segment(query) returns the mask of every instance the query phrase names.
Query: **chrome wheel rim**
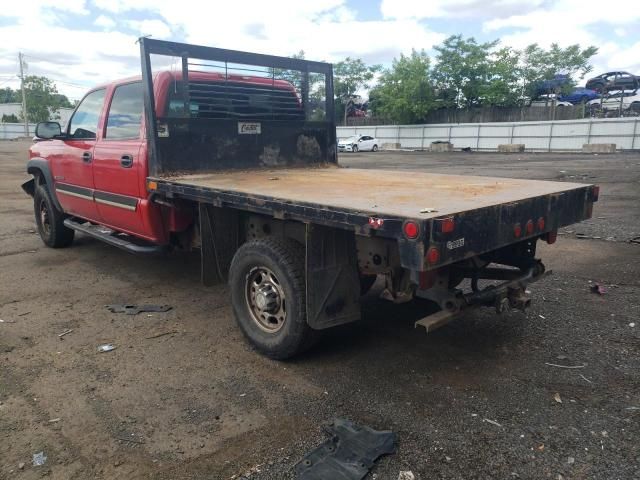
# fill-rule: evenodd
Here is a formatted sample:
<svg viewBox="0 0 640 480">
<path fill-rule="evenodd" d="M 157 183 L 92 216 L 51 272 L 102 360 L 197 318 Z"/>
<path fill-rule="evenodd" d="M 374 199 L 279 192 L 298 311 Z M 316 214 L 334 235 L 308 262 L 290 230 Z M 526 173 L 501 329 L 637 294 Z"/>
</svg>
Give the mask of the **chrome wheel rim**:
<svg viewBox="0 0 640 480">
<path fill-rule="evenodd" d="M 41 201 L 39 209 L 39 214 L 40 222 L 42 229 L 43 233 L 47 236 L 49 235 L 51 229 L 50 220 L 48 209 L 45 201 Z"/>
<path fill-rule="evenodd" d="M 251 269 L 246 278 L 245 300 L 250 314 L 255 324 L 262 330 L 268 333 L 276 333 L 282 328 L 286 320 L 286 300 L 284 291 L 278 279 L 270 269 L 261 266 Z"/>
</svg>

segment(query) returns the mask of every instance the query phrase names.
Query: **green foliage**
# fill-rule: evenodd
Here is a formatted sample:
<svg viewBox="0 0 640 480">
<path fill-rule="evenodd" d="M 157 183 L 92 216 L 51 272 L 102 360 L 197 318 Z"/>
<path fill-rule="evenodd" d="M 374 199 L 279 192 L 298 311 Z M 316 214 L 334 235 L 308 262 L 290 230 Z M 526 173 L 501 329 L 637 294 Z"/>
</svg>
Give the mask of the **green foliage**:
<svg viewBox="0 0 640 480">
<path fill-rule="evenodd" d="M 519 68 L 520 52 L 509 47 L 505 47 L 491 53 L 491 62 L 490 75 L 487 82 L 483 87 L 482 105 L 509 107 L 516 105 L 519 101 L 522 92 Z"/>
<path fill-rule="evenodd" d="M 14 90 L 9 87 L 4 88 L 0 89 L 0 103 L 14 103 L 22 101 L 19 94 L 19 91 Z"/>
<path fill-rule="evenodd" d="M 62 107 L 72 108 L 72 106 L 67 97 L 58 93 L 56 86 L 51 80 L 43 76 L 26 76 L 24 80 L 24 86 L 27 104 L 27 115 L 29 122 L 35 123 L 52 119 L 59 119 L 58 109 Z"/>
<path fill-rule="evenodd" d="M 472 37 L 465 40 L 461 35 L 454 35 L 447 38 L 442 45 L 434 47 L 437 52 L 437 66 L 434 70 L 433 79 L 445 106 L 469 107 L 479 105 L 485 97 L 493 72 L 493 60 L 491 56 L 491 50 L 497 46 L 498 41 L 479 44 Z"/>
<path fill-rule="evenodd" d="M 446 39 L 441 45 L 434 47 L 437 53 L 435 65 L 429 68 L 429 59 L 423 51 L 419 55 L 414 51 L 410 57 L 401 56 L 399 60 L 395 60 L 392 68 L 384 72 L 378 84 L 371 92 L 371 105 L 375 114 L 400 123 L 409 123 L 421 121 L 430 109 L 445 107 L 464 108 L 480 106 L 498 106 L 505 107 L 525 105 L 533 98 L 545 80 L 552 80 L 559 74 L 582 78 L 591 71 L 590 58 L 598 52 L 596 47 L 581 48 L 578 44 L 563 48 L 554 43 L 547 51 L 534 43 L 522 50 L 505 47 L 500 48 L 498 40 L 479 44 L 472 38 L 465 38 L 458 34 Z M 553 93 L 565 93 L 575 87 L 572 79 Z M 416 71 L 420 65 L 425 75 L 421 76 L 420 87 L 416 86 Z"/>
<path fill-rule="evenodd" d="M 536 44 L 528 45 L 520 54 L 519 74 L 522 82 L 524 96 L 531 98 L 535 95 L 537 86 L 543 81 L 553 79 L 556 74 L 566 74 L 572 77 L 577 75 L 581 79 L 593 69 L 588 60 L 598 52 L 598 48 L 591 46 L 583 49 L 577 44 L 562 48 L 553 43 L 548 51 Z M 564 85 L 560 93 L 566 93 L 574 87 L 575 83 L 571 81 Z"/>
<path fill-rule="evenodd" d="M 382 70 L 382 65 L 367 65 L 360 59 L 348 57 L 344 60 L 333 65 L 334 75 L 334 94 L 336 99 L 335 108 L 337 120 L 344 118 L 345 106 L 348 99 L 353 96 L 360 90 L 368 89 L 377 72 Z"/>
<path fill-rule="evenodd" d="M 433 108 L 435 99 L 434 92 L 430 76 L 430 60 L 425 52 L 412 50 L 411 55 L 407 56 L 401 55 L 399 59 L 394 59 L 392 67 L 384 71 L 381 76 L 378 85 L 370 93 L 370 106 L 379 115 L 396 123 L 407 124 L 418 123 L 424 120 L 429 110 Z"/>
<path fill-rule="evenodd" d="M 8 114 L 10 115 L 4 114 L 3 113 L 1 121 L 3 123 L 19 123 L 19 118 L 14 114 Z"/>
<path fill-rule="evenodd" d="M 67 97 L 59 93 L 54 83 L 46 77 L 42 76 L 26 76 L 24 80 L 24 84 L 27 106 L 27 116 L 29 122 L 35 123 L 52 119 L 59 119 L 58 109 L 62 108 L 72 108 L 73 106 Z M 0 89 L 0 103 L 18 103 L 22 101 L 22 93 L 21 89 L 15 90 L 8 88 Z"/>
</svg>

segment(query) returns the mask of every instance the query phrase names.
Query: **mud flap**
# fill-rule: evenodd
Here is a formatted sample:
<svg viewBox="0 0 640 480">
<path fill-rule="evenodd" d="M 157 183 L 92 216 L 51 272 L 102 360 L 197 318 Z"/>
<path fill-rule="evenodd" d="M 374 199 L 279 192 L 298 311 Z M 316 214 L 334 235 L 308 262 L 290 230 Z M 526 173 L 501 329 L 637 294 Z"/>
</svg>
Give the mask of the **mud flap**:
<svg viewBox="0 0 640 480">
<path fill-rule="evenodd" d="M 359 320 L 360 316 L 360 284 L 357 266 L 357 256 L 354 233 L 334 228 L 308 224 L 306 231 L 306 258 L 307 322 L 314 329 L 323 329 Z"/>
<path fill-rule="evenodd" d="M 32 197 L 34 197 L 35 191 L 35 178 L 31 178 L 31 179 L 22 184 L 21 188 L 22 187 L 23 191 Z"/>
<path fill-rule="evenodd" d="M 238 214 L 234 209 L 216 207 L 207 204 L 199 203 L 199 212 L 201 239 L 201 279 L 203 284 L 208 286 L 227 281 L 232 258 L 239 246 L 239 237 Z"/>
</svg>

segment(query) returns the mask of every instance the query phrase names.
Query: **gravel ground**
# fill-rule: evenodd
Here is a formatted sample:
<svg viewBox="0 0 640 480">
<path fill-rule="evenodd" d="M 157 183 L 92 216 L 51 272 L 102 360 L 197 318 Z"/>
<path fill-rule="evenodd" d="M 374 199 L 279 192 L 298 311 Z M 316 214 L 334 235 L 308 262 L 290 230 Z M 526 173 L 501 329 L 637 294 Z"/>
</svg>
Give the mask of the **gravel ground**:
<svg viewBox="0 0 640 480">
<path fill-rule="evenodd" d="M 640 479 L 640 317 L 640 245 L 627 242 L 640 234 L 640 156 L 636 154 L 599 155 L 555 154 L 431 154 L 412 152 L 343 155 L 344 165 L 590 182 L 603 187 L 592 221 L 567 229 L 554 246 L 540 245 L 539 254 L 554 274 L 530 287 L 535 301 L 527 314 L 513 313 L 497 316 L 489 310 L 471 313 L 428 335 L 412 324 L 427 312 L 417 305 L 393 306 L 377 298 L 375 290 L 364 299 L 364 320 L 332 332 L 308 354 L 289 362 L 273 362 L 251 351 L 234 324 L 225 286 L 206 288 L 199 284 L 198 257 L 137 258 L 81 235 L 69 250 L 46 249 L 36 235 L 30 199 L 21 191 L 27 143 L 0 142 L 0 320 L 0 434 L 0 479 L 110 479 L 232 479 L 288 479 L 301 456 L 323 440 L 322 425 L 337 416 L 398 433 L 398 453 L 380 459 L 368 478 L 396 480 L 400 470 L 411 470 L 417 479 Z M 171 303 L 171 312 L 128 316 L 110 313 L 103 305 L 121 303 Z M 43 450 L 47 458 L 45 466 L 33 467 L 32 455 Z M 594 281 L 607 286 L 606 295 L 590 293 Z M 97 346 L 110 341 L 117 349 L 98 354 Z M 599 238 L 576 239 L 576 233 Z M 60 340 L 58 333 L 74 329 Z M 550 364 L 581 367 L 559 368 Z"/>
</svg>

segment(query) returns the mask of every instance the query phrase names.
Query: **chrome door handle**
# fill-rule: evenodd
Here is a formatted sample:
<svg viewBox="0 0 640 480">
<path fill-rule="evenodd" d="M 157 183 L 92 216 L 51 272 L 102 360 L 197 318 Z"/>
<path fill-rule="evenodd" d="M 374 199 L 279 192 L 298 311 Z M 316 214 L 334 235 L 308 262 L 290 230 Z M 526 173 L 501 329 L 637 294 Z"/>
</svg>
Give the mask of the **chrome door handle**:
<svg viewBox="0 0 640 480">
<path fill-rule="evenodd" d="M 120 163 L 123 168 L 131 168 L 133 164 L 133 156 L 129 154 L 126 154 L 121 156 Z"/>
</svg>

